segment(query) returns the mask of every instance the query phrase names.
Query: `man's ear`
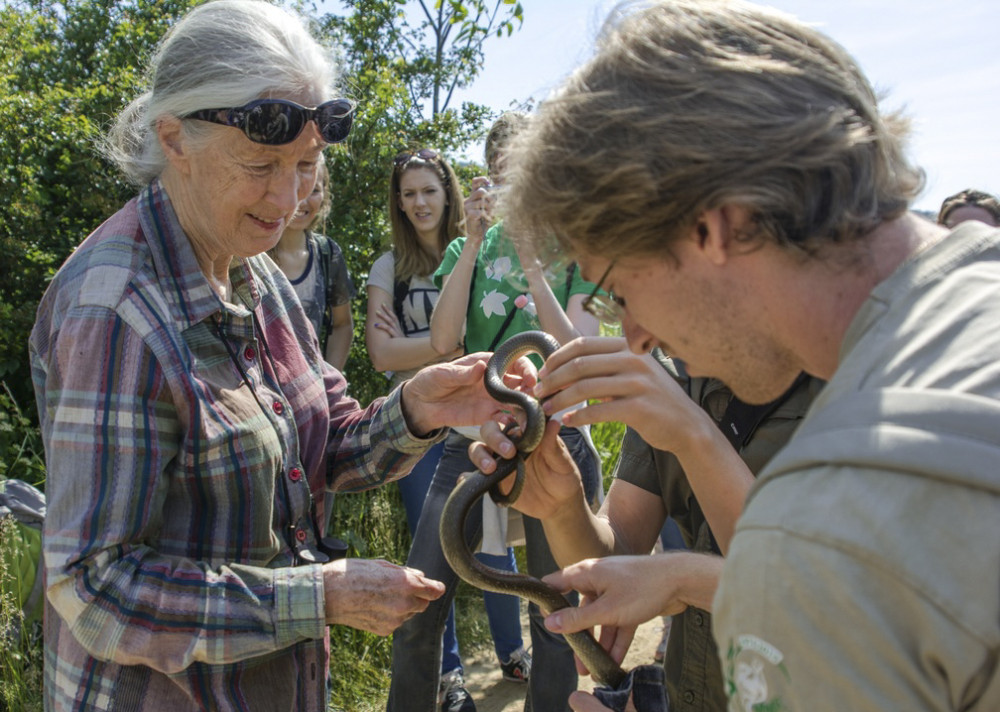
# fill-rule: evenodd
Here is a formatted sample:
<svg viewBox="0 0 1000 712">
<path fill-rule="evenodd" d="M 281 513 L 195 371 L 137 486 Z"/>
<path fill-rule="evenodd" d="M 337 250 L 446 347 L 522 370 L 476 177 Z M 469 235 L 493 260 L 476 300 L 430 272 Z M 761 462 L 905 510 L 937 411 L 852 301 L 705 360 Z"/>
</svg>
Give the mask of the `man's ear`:
<svg viewBox="0 0 1000 712">
<path fill-rule="evenodd" d="M 184 174 L 188 172 L 189 157 L 186 151 L 187 145 L 182 134 L 181 121 L 175 117 L 169 116 L 158 119 L 156 126 L 157 135 L 162 150 L 169 164 L 176 170 Z"/>
<path fill-rule="evenodd" d="M 694 229 L 693 236 L 702 254 L 715 264 L 723 264 L 731 257 L 739 235 L 749 218 L 750 212 L 740 205 L 726 205 L 703 212 L 698 218 Z"/>
</svg>

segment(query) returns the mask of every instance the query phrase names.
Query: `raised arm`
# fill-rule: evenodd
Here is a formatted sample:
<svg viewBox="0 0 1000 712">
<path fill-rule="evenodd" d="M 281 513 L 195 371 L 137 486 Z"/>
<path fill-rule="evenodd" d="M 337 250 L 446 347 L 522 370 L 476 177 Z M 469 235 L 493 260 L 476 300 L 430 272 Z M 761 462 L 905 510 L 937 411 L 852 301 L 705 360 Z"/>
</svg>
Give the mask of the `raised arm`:
<svg viewBox="0 0 1000 712">
<path fill-rule="evenodd" d="M 477 257 L 487 228 L 491 221 L 491 209 L 493 198 L 489 191 L 489 180 L 481 175 L 473 179 L 470 193 L 464 204 L 466 220 L 466 238 L 458 238 L 448 249 L 454 250 L 461 244 L 459 255 L 452 268 L 442 279 L 441 291 L 431 319 L 431 343 L 436 353 L 445 354 L 463 346 L 466 326 L 466 317 L 470 295 L 472 277 L 476 268 Z"/>
<path fill-rule="evenodd" d="M 443 278 L 441 291 L 431 319 L 431 343 L 434 351 L 440 354 L 446 354 L 462 346 L 465 332 L 466 314 L 470 295 L 471 281 L 475 266 L 481 240 L 475 240 L 471 236 L 465 239 L 458 258 L 451 272 Z"/>
</svg>

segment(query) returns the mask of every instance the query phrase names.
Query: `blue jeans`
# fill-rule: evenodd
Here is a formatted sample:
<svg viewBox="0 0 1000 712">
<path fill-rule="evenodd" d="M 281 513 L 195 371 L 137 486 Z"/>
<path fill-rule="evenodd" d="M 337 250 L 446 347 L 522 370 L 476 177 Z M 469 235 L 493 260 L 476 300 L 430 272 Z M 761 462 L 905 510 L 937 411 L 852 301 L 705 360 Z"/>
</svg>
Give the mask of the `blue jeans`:
<svg viewBox="0 0 1000 712">
<path fill-rule="evenodd" d="M 519 597 L 483 591 L 483 600 L 498 660 L 505 661 L 523 644 L 521 632 Z M 415 538 L 416 530 L 425 498 L 444 448 L 443 441 L 431 447 L 407 476 L 397 481 L 405 510 L 411 538 Z M 454 605 L 449 610 L 443 635 L 441 674 L 447 673 L 462 666 L 455 626 Z M 516 572 L 517 567 L 513 549 L 508 548 L 506 556 L 484 554 L 480 553 L 475 556 L 486 565 L 497 569 Z"/>
<path fill-rule="evenodd" d="M 436 712 L 441 656 L 441 635 L 459 580 L 448 564 L 441 549 L 439 531 L 441 511 L 460 474 L 475 469 L 467 455 L 469 440 L 453 432 L 446 441 L 445 449 L 426 497 L 407 564 L 446 584 L 446 593 L 428 606 L 427 610 L 409 619 L 394 633 L 391 679 L 387 710 L 391 712 Z M 571 649 L 562 637 L 547 630 L 543 623 L 544 618 L 535 603 L 528 605 L 532 645 L 532 664 L 526 708 L 546 712 L 568 711 L 568 695 L 577 688 L 578 679 Z M 546 542 L 541 522 L 524 516 L 527 569 L 532 576 L 540 577 L 558 569 Z M 560 433 L 583 474 L 586 495 L 591 502 L 601 482 L 599 465 L 579 430 L 564 427 Z M 466 522 L 466 538 L 473 543 L 478 542 L 482 534 L 481 508 L 473 507 Z"/>
<path fill-rule="evenodd" d="M 660 540 L 662 547 L 664 551 L 677 550 L 683 550 L 688 548 L 686 543 L 675 520 L 667 516 L 661 529 Z"/>
</svg>

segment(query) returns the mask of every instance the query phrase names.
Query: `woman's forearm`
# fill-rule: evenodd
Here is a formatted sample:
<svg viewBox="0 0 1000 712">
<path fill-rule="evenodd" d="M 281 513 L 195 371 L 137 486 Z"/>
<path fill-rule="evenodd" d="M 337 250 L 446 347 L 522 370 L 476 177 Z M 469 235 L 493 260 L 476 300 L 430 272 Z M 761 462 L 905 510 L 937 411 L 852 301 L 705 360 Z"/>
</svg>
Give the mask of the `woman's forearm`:
<svg viewBox="0 0 1000 712">
<path fill-rule="evenodd" d="M 368 349 L 370 358 L 375 370 L 380 372 L 410 370 L 440 361 L 443 357 L 431 346 L 431 340 L 429 336 L 417 337 L 391 337 L 387 334 L 380 334 L 369 337 L 368 342 Z"/>
<path fill-rule="evenodd" d="M 470 295 L 471 281 L 476 265 L 478 247 L 468 239 L 451 273 L 444 277 L 441 291 L 431 317 L 430 323 L 432 348 L 439 354 L 444 355 L 450 353 L 461 346 L 465 331 L 466 316 Z"/>
</svg>

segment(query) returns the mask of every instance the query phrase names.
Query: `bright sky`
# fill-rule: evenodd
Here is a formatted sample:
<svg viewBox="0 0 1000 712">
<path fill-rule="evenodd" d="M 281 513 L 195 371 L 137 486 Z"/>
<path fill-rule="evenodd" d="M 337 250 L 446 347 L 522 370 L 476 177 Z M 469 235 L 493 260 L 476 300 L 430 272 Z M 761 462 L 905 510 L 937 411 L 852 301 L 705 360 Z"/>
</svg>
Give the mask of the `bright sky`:
<svg viewBox="0 0 1000 712">
<path fill-rule="evenodd" d="M 849 50 L 878 90 L 888 93 L 883 105 L 891 109 L 903 108 L 914 123 L 909 155 L 927 172 L 927 186 L 913 207 L 936 212 L 945 197 L 970 186 L 1000 195 L 1000 4 L 994 0 L 970 0 L 958 3 L 929 0 L 771 0 L 769 4 L 819 28 Z M 474 101 L 501 110 L 533 99 L 538 102 L 592 52 L 594 38 L 601 22 L 615 4 L 612 0 L 523 0 L 525 22 L 512 36 L 487 42 L 484 70 L 473 86 L 459 95 L 458 100 Z"/>
</svg>

